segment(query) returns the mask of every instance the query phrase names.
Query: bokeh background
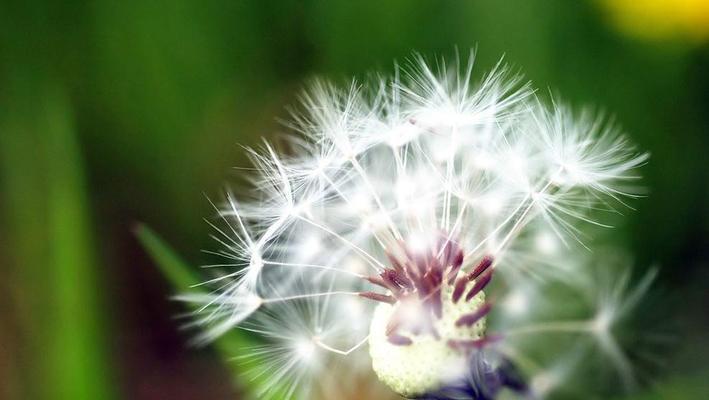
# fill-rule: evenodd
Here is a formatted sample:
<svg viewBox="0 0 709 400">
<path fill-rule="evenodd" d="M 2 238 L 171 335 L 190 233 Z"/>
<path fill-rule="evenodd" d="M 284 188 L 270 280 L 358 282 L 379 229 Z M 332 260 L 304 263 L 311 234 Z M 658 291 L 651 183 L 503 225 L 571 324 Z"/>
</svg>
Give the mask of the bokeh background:
<svg viewBox="0 0 709 400">
<path fill-rule="evenodd" d="M 576 106 L 599 105 L 610 112 L 640 146 L 653 154 L 643 172 L 650 197 L 634 202 L 635 208 L 610 235 L 633 253 L 638 271 L 655 264 L 661 268 L 653 296 L 664 306 L 640 308 L 639 314 L 663 313 L 658 328 L 672 332 L 672 342 L 655 356 L 659 360 L 640 392 L 626 397 L 636 399 L 709 399 L 709 14 L 707 0 L 363 1 L 184 1 L 4 1 L 0 3 L 0 399 L 236 399 L 241 395 L 232 378 L 234 366 L 224 363 L 215 349 L 189 349 L 186 344 L 189 334 L 180 331 L 174 317 L 185 309 L 167 299 L 174 289 L 134 236 L 136 223 L 143 222 L 161 235 L 194 268 L 209 261 L 201 249 L 214 249 L 204 217 L 212 215 L 206 196 L 217 198 L 225 183 L 239 182 L 239 172 L 231 167 L 247 165 L 241 147 L 285 131 L 278 122 L 308 79 L 318 76 L 340 81 L 392 70 L 394 60 L 403 61 L 415 51 L 431 56 L 449 56 L 476 46 L 478 71 L 485 71 L 502 56 L 541 88 L 548 88 Z"/>
</svg>

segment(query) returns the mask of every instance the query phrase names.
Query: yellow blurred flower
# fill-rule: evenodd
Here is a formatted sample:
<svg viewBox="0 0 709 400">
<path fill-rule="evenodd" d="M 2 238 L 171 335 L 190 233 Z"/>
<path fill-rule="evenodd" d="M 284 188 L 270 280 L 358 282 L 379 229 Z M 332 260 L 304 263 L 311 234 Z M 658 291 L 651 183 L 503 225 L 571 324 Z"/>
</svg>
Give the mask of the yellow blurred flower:
<svg viewBox="0 0 709 400">
<path fill-rule="evenodd" d="M 610 16 L 614 23 L 623 31 L 631 35 L 647 39 L 657 39 L 676 38 L 697 41 L 705 41 L 709 39 L 709 0 L 600 0 L 604 7 L 610 12 Z"/>
</svg>

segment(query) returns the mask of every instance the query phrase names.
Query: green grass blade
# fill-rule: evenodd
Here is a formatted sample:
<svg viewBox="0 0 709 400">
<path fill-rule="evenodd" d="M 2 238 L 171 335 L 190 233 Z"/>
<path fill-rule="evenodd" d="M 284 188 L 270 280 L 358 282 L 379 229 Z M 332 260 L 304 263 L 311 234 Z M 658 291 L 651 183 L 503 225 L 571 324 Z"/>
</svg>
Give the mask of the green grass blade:
<svg viewBox="0 0 709 400">
<path fill-rule="evenodd" d="M 97 260 L 84 166 L 74 125 L 72 108 L 63 91 L 47 81 L 26 81 L 17 79 L 5 99 L 8 105 L 0 117 L 3 135 L 0 140 L 3 189 L 0 195 L 8 207 L 8 247 L 14 261 L 8 270 L 8 278 L 23 296 L 18 299 L 17 311 L 22 317 L 19 324 L 22 345 L 17 350 L 20 384 L 15 391 L 20 398 L 41 399 L 116 399 L 116 387 L 105 337 L 110 333 L 105 320 L 105 304 L 100 287 L 102 268 Z"/>
<path fill-rule="evenodd" d="M 49 338 L 52 370 L 57 398 L 78 399 L 109 399 L 113 397 L 108 372 L 109 366 L 106 355 L 104 321 L 102 317 L 103 300 L 100 295 L 100 266 L 96 258 L 85 177 L 79 148 L 68 103 L 63 95 L 51 93 L 45 99 L 45 131 L 48 147 L 45 154 L 47 162 L 47 197 L 49 244 L 49 263 L 51 267 L 53 314 L 49 319 L 53 324 L 53 334 Z"/>
<path fill-rule="evenodd" d="M 152 230 L 144 224 L 139 224 L 133 229 L 138 239 L 158 267 L 170 282 L 177 292 L 185 292 L 198 293 L 203 289 L 193 286 L 201 281 L 189 265 L 181 260 L 179 256 Z M 248 395 L 255 395 L 263 388 L 270 377 L 268 374 L 258 374 L 253 366 L 241 363 L 233 359 L 250 347 L 260 344 L 246 333 L 237 329 L 233 329 L 216 340 L 214 345 L 220 355 L 235 376 L 237 385 Z M 284 398 L 285 388 L 275 388 L 272 394 L 273 398 Z M 253 379 L 243 379 L 251 375 Z"/>
<path fill-rule="evenodd" d="M 143 224 L 137 224 L 134 229 L 134 233 L 144 248 L 157 266 L 169 281 L 175 290 L 181 292 L 191 290 L 192 286 L 200 282 L 200 280 L 197 275 L 193 273 L 192 268 L 182 261 L 172 249 L 151 229 Z"/>
</svg>

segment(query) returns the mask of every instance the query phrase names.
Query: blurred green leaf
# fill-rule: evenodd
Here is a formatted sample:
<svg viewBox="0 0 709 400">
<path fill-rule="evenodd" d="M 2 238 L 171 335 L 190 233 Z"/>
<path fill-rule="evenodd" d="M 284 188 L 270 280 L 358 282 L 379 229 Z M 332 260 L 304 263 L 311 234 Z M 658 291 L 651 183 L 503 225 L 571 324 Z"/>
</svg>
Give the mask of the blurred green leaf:
<svg viewBox="0 0 709 400">
<path fill-rule="evenodd" d="M 100 308 L 103 302 L 99 297 L 98 264 L 95 259 L 93 237 L 91 226 L 83 166 L 71 119 L 71 112 L 65 98 L 60 94 L 50 93 L 45 99 L 44 126 L 49 146 L 46 153 L 48 193 L 47 200 L 51 274 L 55 314 L 49 318 L 53 321 L 54 334 L 50 338 L 50 352 L 55 358 L 51 360 L 56 382 L 57 397 L 75 399 L 107 399 L 112 398 L 108 376 L 106 372 L 108 365 L 104 357 L 105 349 L 103 341 L 102 321 Z"/>
<path fill-rule="evenodd" d="M 107 329 L 105 325 L 100 272 L 96 259 L 94 238 L 83 163 L 74 125 L 72 108 L 65 93 L 50 81 L 40 79 L 28 81 L 18 79 L 5 99 L 10 105 L 2 127 L 4 133 L 0 142 L 3 159 L 4 199 L 7 203 L 9 241 L 15 267 L 10 269 L 10 277 L 14 275 L 20 296 L 17 306 L 22 322 L 22 347 L 18 350 L 24 383 L 21 398 L 111 399 L 115 397 L 106 342 Z"/>
</svg>

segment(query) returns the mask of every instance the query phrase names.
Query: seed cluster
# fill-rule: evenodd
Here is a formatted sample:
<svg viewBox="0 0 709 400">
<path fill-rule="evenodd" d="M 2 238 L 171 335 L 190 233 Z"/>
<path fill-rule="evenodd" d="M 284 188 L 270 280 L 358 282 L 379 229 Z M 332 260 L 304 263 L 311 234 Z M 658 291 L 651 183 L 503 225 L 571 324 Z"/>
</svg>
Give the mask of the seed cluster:
<svg viewBox="0 0 709 400">
<path fill-rule="evenodd" d="M 386 327 L 387 340 L 392 344 L 403 346 L 412 344 L 412 340 L 406 333 L 415 335 L 428 334 L 438 340 L 444 339 L 448 346 L 457 350 L 466 351 L 482 347 L 490 338 L 463 339 L 443 337 L 436 327 L 435 321 L 442 318 L 444 300 L 448 300 L 454 305 L 460 301 L 469 302 L 484 290 L 491 280 L 493 272 L 493 257 L 485 256 L 468 274 L 460 274 L 464 261 L 464 250 L 447 235 L 442 233 L 434 245 L 421 252 L 414 251 L 402 243 L 401 247 L 401 258 L 388 253 L 391 266 L 378 275 L 367 278 L 369 282 L 387 289 L 389 295 L 373 292 L 360 292 L 361 297 L 393 305 L 395 309 Z M 492 310 L 492 304 L 486 301 L 473 311 L 464 314 L 456 319 L 455 327 L 470 327 L 485 317 Z M 453 287 L 452 293 L 445 293 L 441 290 L 446 286 Z M 445 294 L 450 299 L 444 299 Z"/>
</svg>

